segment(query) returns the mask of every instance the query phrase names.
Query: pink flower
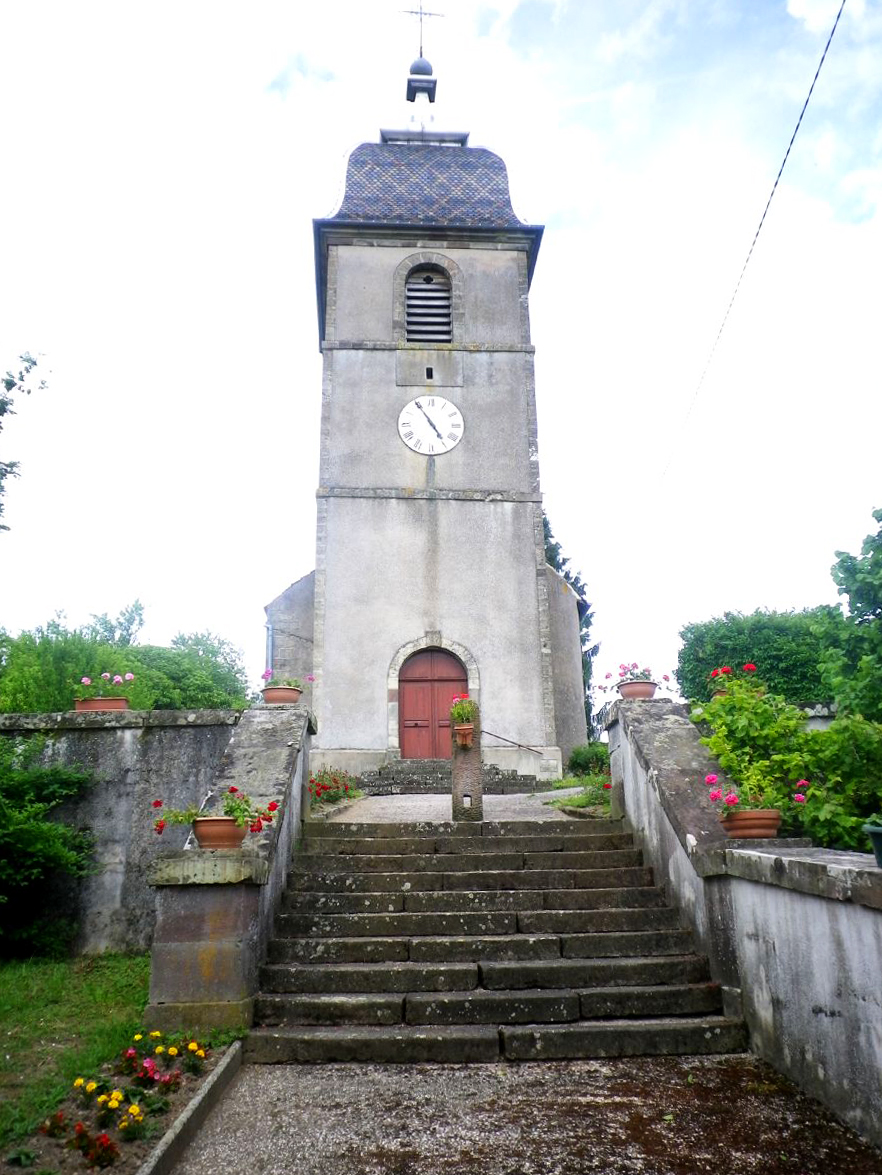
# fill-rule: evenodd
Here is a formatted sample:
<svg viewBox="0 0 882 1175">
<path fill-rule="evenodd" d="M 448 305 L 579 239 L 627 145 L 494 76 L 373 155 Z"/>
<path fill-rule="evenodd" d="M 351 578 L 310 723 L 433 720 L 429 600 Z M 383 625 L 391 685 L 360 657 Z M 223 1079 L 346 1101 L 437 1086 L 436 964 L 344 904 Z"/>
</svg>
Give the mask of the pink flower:
<svg viewBox="0 0 882 1175">
<path fill-rule="evenodd" d="M 114 675 L 113 679 L 113 684 L 122 684 L 123 680 L 122 676 L 118 675 Z"/>
<path fill-rule="evenodd" d="M 718 776 L 715 774 L 708 774 L 705 778 L 705 782 L 709 785 L 715 785 L 718 781 Z"/>
<path fill-rule="evenodd" d="M 268 667 L 261 676 L 263 680 L 268 681 L 273 675 L 273 671 Z"/>
<path fill-rule="evenodd" d="M 102 679 L 105 680 L 110 680 L 111 676 L 109 672 L 106 672 L 101 674 Z"/>
<path fill-rule="evenodd" d="M 605 675 L 605 679 L 608 680 L 612 678 L 612 674 L 613 673 L 609 672 Z M 85 678 L 84 681 L 86 680 Z"/>
<path fill-rule="evenodd" d="M 724 801 L 729 807 L 739 804 L 739 797 L 735 793 L 731 792 L 724 797 Z"/>
<path fill-rule="evenodd" d="M 92 683 L 91 678 L 85 676 L 81 678 L 81 684 L 86 685 L 91 685 Z"/>
<path fill-rule="evenodd" d="M 796 793 L 793 798 L 794 802 L 799 803 L 806 803 L 806 796 L 801 793 Z"/>
<path fill-rule="evenodd" d="M 630 668 L 634 670 L 638 670 L 638 666 L 636 662 L 631 664 Z"/>
<path fill-rule="evenodd" d="M 307 674 L 306 677 L 306 681 L 310 682 L 311 683 L 315 681 L 315 676 L 312 674 Z"/>
<path fill-rule="evenodd" d="M 665 674 L 662 677 L 663 681 L 668 682 L 670 679 L 669 675 Z"/>
<path fill-rule="evenodd" d="M 130 672 L 125 674 L 125 681 L 133 681 L 134 679 L 134 675 Z"/>
<path fill-rule="evenodd" d="M 709 797 L 712 802 L 717 802 L 722 799 L 723 795 L 722 788 L 718 788 L 709 792 Z"/>
<path fill-rule="evenodd" d="M 809 781 L 805 779 L 801 779 L 796 783 L 795 787 L 801 791 L 810 787 L 811 786 Z"/>
</svg>

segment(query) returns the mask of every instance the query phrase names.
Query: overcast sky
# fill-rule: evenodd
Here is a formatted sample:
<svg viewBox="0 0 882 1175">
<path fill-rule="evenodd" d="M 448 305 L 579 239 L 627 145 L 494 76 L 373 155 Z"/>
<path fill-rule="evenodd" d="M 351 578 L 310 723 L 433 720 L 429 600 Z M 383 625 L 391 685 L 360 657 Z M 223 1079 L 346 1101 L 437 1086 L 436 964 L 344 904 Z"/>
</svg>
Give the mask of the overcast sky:
<svg viewBox="0 0 882 1175">
<path fill-rule="evenodd" d="M 423 43 L 438 78 L 437 127 L 463 130 L 507 161 L 516 214 L 546 227 L 531 294 L 543 492 L 553 531 L 590 589 L 602 674 L 627 659 L 671 670 L 682 625 L 733 610 L 801 608 L 837 599 L 829 571 L 837 548 L 857 551 L 880 505 L 880 199 L 882 195 L 882 2 L 849 0 L 736 303 L 697 398 L 696 389 L 840 3 L 836 0 L 438 0 Z M 0 8 L 2 192 L 0 363 L 5 370 L 25 348 L 40 354 L 49 389 L 22 400 L 0 438 L 3 459 L 19 459 L 22 475 L 6 491 L 7 534 L 0 534 L 0 624 L 12 632 L 43 623 L 61 608 L 73 624 L 142 599 L 149 621 L 142 639 L 164 644 L 178 631 L 214 630 L 242 647 L 254 680 L 264 666 L 264 605 L 313 566 L 320 393 L 311 221 L 338 208 L 349 150 L 413 114 L 404 97 L 406 72 L 418 49 L 418 23 L 385 0 L 304 5 L 287 0 L 114 2 L 10 0 Z"/>
</svg>

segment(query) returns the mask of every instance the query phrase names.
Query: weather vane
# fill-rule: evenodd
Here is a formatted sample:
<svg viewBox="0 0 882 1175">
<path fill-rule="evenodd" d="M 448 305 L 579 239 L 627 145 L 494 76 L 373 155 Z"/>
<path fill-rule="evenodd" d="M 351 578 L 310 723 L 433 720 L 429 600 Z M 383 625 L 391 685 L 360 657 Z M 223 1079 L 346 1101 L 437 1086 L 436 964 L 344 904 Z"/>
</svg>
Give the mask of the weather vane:
<svg viewBox="0 0 882 1175">
<path fill-rule="evenodd" d="M 427 11 L 423 7 L 422 0 L 419 0 L 419 8 L 416 10 L 400 10 L 405 14 L 419 17 L 420 26 L 419 49 L 419 56 L 423 57 L 423 20 L 427 17 L 443 17 L 445 14 Z"/>
</svg>

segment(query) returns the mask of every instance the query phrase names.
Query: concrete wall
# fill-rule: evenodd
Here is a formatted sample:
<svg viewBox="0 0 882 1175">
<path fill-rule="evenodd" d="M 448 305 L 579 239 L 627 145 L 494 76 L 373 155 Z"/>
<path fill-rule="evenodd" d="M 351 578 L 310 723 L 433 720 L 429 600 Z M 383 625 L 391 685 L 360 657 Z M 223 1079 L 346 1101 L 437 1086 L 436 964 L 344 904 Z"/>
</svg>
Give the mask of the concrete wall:
<svg viewBox="0 0 882 1175">
<path fill-rule="evenodd" d="M 548 588 L 554 682 L 554 702 L 556 743 L 560 747 L 564 768 L 574 747 L 588 741 L 580 634 L 580 625 L 576 594 L 561 574 L 547 565 L 546 572 Z"/>
<path fill-rule="evenodd" d="M 45 758 L 50 763 L 76 764 L 94 775 L 96 781 L 77 802 L 59 808 L 59 817 L 94 833 L 96 872 L 78 882 L 71 882 L 55 891 L 53 900 L 80 922 L 74 949 L 86 954 L 108 951 L 144 951 L 150 947 L 155 919 L 153 891 L 147 885 L 147 872 L 153 859 L 164 850 L 183 846 L 188 830 L 179 826 L 167 828 L 161 837 L 153 833 L 153 799 L 162 798 L 168 807 L 182 808 L 200 804 L 209 790 L 239 716 L 235 711 L 132 711 L 115 713 L 24 715 L 0 715 L 0 737 L 47 735 Z"/>
<path fill-rule="evenodd" d="M 702 781 L 710 769 L 725 778 L 704 747 L 684 708 L 665 700 L 615 704 L 608 722 L 615 805 L 624 812 L 653 868 L 710 959 L 713 975 L 723 983 L 728 1012 L 742 1011 L 750 1028 L 752 1048 L 875 1143 L 882 1144 L 882 982 L 882 874 L 871 854 L 830 852 L 799 841 L 728 841 Z"/>
</svg>

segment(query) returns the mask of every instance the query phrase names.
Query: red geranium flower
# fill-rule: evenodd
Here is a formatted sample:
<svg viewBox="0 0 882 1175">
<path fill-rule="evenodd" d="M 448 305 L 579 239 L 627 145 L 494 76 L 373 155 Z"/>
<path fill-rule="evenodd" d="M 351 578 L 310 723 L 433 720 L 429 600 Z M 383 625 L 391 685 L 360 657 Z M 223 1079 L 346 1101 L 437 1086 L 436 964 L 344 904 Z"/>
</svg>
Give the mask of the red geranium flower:
<svg viewBox="0 0 882 1175">
<path fill-rule="evenodd" d="M 229 794 L 235 794 L 237 793 L 239 789 L 235 786 L 230 786 L 228 790 Z"/>
<path fill-rule="evenodd" d="M 711 673 L 709 677 L 714 678 L 720 674 L 720 670 L 718 669 L 714 669 Z"/>
<path fill-rule="evenodd" d="M 275 801 L 271 801 L 267 806 L 267 810 L 270 812 L 275 812 L 278 808 L 278 803 Z"/>
<path fill-rule="evenodd" d="M 720 669 L 720 674 L 731 674 L 732 672 L 731 667 L 725 666 Z"/>
<path fill-rule="evenodd" d="M 152 806 L 155 808 L 161 808 L 163 805 L 163 801 L 158 799 L 152 802 Z"/>
<path fill-rule="evenodd" d="M 755 672 L 757 667 L 752 663 L 748 663 L 743 665 L 743 670 L 747 672 Z"/>
</svg>

